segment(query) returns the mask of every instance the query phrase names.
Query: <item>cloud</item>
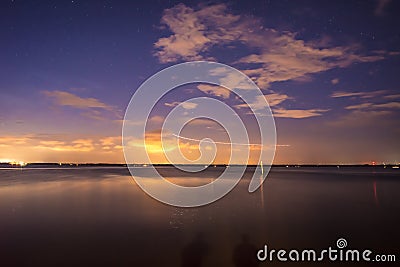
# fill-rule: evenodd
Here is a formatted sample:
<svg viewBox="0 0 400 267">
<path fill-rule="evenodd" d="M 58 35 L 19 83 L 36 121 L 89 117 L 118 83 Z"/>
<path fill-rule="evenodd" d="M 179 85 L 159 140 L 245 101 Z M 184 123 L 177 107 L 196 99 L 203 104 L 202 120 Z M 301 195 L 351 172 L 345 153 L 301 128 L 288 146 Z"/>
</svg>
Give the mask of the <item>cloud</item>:
<svg viewBox="0 0 400 267">
<path fill-rule="evenodd" d="M 382 98 L 389 99 L 395 99 L 400 98 L 400 94 L 395 94 L 391 95 L 387 95 Z"/>
<path fill-rule="evenodd" d="M 93 143 L 93 140 L 89 139 L 78 139 L 67 143 L 68 142 L 58 141 L 40 141 L 39 145 L 35 146 L 36 149 L 47 149 L 55 151 L 59 151 L 88 152 L 92 151 L 96 148 L 95 147 Z"/>
<path fill-rule="evenodd" d="M 29 136 L 16 137 L 14 136 L 0 136 L 0 145 L 4 146 L 8 146 L 23 145 L 27 143 L 31 140 L 31 137 Z"/>
<path fill-rule="evenodd" d="M 210 119 L 204 118 L 198 118 L 191 120 L 188 124 L 188 125 L 195 126 L 203 126 L 212 127 L 219 126 L 219 124 L 215 121 Z"/>
<path fill-rule="evenodd" d="M 377 4 L 375 10 L 374 9 L 374 14 L 377 16 L 383 16 L 385 12 L 385 10 L 388 5 L 391 1 L 392 0 L 377 0 Z"/>
<path fill-rule="evenodd" d="M 248 75 L 262 88 L 268 88 L 274 82 L 293 80 L 303 80 L 313 74 L 335 68 L 344 68 L 356 62 L 372 62 L 383 59 L 389 54 L 385 51 L 372 52 L 368 55 L 359 54 L 360 47 L 356 45 L 340 46 L 330 46 L 325 42 L 318 40 L 307 42 L 297 38 L 297 34 L 292 32 L 282 32 L 275 29 L 264 27 L 261 20 L 252 16 L 236 15 L 229 12 L 227 4 L 221 4 L 191 8 L 182 3 L 174 7 L 165 10 L 161 22 L 172 32 L 171 36 L 160 38 L 154 45 L 156 50 L 155 54 L 161 63 L 174 62 L 181 60 L 198 60 L 210 58 L 211 48 L 215 46 L 224 46 L 235 47 L 238 43 L 256 51 L 235 61 L 235 63 L 245 65 L 242 69 Z"/>
<path fill-rule="evenodd" d="M 345 107 L 345 109 L 351 110 L 356 109 L 393 109 L 400 108 L 400 102 L 391 102 L 378 104 L 369 102 L 365 103 L 359 104 Z"/>
<path fill-rule="evenodd" d="M 129 141 L 127 145 L 134 147 L 145 147 L 147 153 L 162 156 L 164 159 L 164 152 L 169 151 L 175 150 L 178 146 L 175 136 L 174 138 L 170 133 L 166 132 L 162 136 L 162 130 L 160 129 L 150 131 L 146 131 L 145 136 L 144 135 L 145 140 L 143 138 L 139 138 Z M 143 145 L 143 140 L 145 143 Z M 163 136 L 163 141 L 162 139 Z"/>
<path fill-rule="evenodd" d="M 388 110 L 362 110 L 355 109 L 350 112 L 342 116 L 335 120 L 329 121 L 328 120 L 327 124 L 332 126 L 349 128 L 363 127 L 367 126 L 369 130 L 371 126 L 375 127 L 380 124 L 391 123 L 389 119 L 393 112 Z"/>
<path fill-rule="evenodd" d="M 102 162 L 109 163 L 124 162 L 121 143 L 121 136 L 80 135 L 82 136 L 63 134 L 38 134 L 32 133 L 27 135 L 5 136 L 0 136 L 0 158 L 14 159 L 15 161 L 36 162 L 90 162 Z"/>
<path fill-rule="evenodd" d="M 74 108 L 83 110 L 82 115 L 91 119 L 98 120 L 105 120 L 107 117 L 104 111 L 108 112 L 114 116 L 114 117 L 121 118 L 122 116 L 119 111 L 114 108 L 114 107 L 107 104 L 95 98 L 83 98 L 77 95 L 65 91 L 61 91 L 55 90 L 57 91 L 42 91 L 41 93 L 48 97 L 52 99 L 55 104 L 59 106 L 66 106 Z"/>
<path fill-rule="evenodd" d="M 280 104 L 284 101 L 292 98 L 285 94 L 273 93 L 271 94 L 257 96 L 255 101 L 251 103 L 246 104 L 246 103 L 236 105 L 235 107 L 240 109 L 241 108 L 251 107 L 252 109 L 257 110 L 263 109 L 266 108 L 266 103 L 265 101 L 266 99 L 270 107 L 274 107 Z"/>
<path fill-rule="evenodd" d="M 182 107 L 187 110 L 194 109 L 196 108 L 198 104 L 197 103 L 187 102 L 189 101 L 184 102 L 180 102 L 174 101 L 176 102 L 168 103 L 164 103 L 165 106 L 172 107 L 178 106 L 180 103 Z"/>
<path fill-rule="evenodd" d="M 351 105 L 344 108 L 346 109 L 362 109 L 371 107 L 375 104 L 371 103 L 361 103 L 363 104 Z"/>
<path fill-rule="evenodd" d="M 102 146 L 112 146 L 113 149 L 120 149 L 120 147 L 115 147 L 121 144 L 121 136 L 110 137 L 88 138 L 83 138 L 71 139 L 64 136 L 58 136 L 44 135 L 32 134 L 25 136 L 0 136 L 0 145 L 8 146 L 16 148 L 20 147 L 28 149 L 30 148 L 46 150 L 70 152 L 87 152 L 92 151 L 101 147 Z"/>
<path fill-rule="evenodd" d="M 340 80 L 338 79 L 340 78 L 334 78 L 336 79 L 332 79 L 331 82 L 333 85 L 338 84 Z"/>
<path fill-rule="evenodd" d="M 229 98 L 230 94 L 230 90 L 227 89 L 223 87 L 219 86 L 204 84 L 199 84 L 197 87 L 199 90 L 207 94 L 209 94 L 221 97 L 225 99 Z"/>
<path fill-rule="evenodd" d="M 242 71 L 252 77 L 259 87 L 264 88 L 268 88 L 271 83 L 292 80 L 301 80 L 309 75 L 325 71 L 336 68 L 342 68 L 347 67 L 356 62 L 372 62 L 384 59 L 385 55 L 381 54 L 363 55 L 357 54 L 357 46 L 339 47 L 333 47 L 321 48 L 316 44 L 312 42 L 307 43 L 302 40 L 296 39 L 296 34 L 292 33 L 283 33 L 281 36 L 277 36 L 269 40 L 270 44 L 260 48 L 261 52 L 256 54 L 252 54 L 244 57 L 236 62 L 261 67 L 249 68 Z"/>
<path fill-rule="evenodd" d="M 112 107 L 94 98 L 83 98 L 68 92 L 63 91 L 59 91 L 55 90 L 57 91 L 42 91 L 42 93 L 48 97 L 49 97 L 53 98 L 56 104 L 62 106 L 69 106 L 82 109 L 93 108 L 97 108 L 109 110 L 112 110 Z"/>
<path fill-rule="evenodd" d="M 367 98 L 371 98 L 376 97 L 380 95 L 382 95 L 388 92 L 387 90 L 376 90 L 378 91 L 362 92 L 350 92 L 338 91 L 331 94 L 331 97 L 335 98 L 346 97 L 354 97 Z"/>
<path fill-rule="evenodd" d="M 400 102 L 388 102 L 390 103 L 376 104 L 375 103 L 375 107 L 378 108 L 400 108 Z"/>
<path fill-rule="evenodd" d="M 291 99 L 293 98 L 285 94 L 271 93 L 273 94 L 269 94 L 265 95 L 264 96 L 268 102 L 268 104 L 272 107 L 273 107 L 280 104 L 284 101 Z"/>
<path fill-rule="evenodd" d="M 227 88 L 243 90 L 251 90 L 255 87 L 253 82 L 237 72 L 237 71 L 229 68 L 223 67 L 218 67 L 210 70 L 210 75 L 219 77 L 219 83 L 223 86 Z"/>
<path fill-rule="evenodd" d="M 272 93 L 262 96 L 258 96 L 254 102 L 248 105 L 244 103 L 234 106 L 239 109 L 244 108 L 251 107 L 255 110 L 265 109 L 266 105 L 265 102 L 262 98 L 266 99 L 273 112 L 273 116 L 277 118 L 285 118 L 300 119 L 318 116 L 321 116 L 330 109 L 287 109 L 281 106 L 280 104 L 287 100 L 294 99 L 285 94 Z"/>
<path fill-rule="evenodd" d="M 97 110 L 92 109 L 88 109 L 88 110 L 82 113 L 81 114 L 89 118 L 96 120 L 105 120 L 105 119 L 102 112 L 101 112 Z"/>
<path fill-rule="evenodd" d="M 153 115 L 155 116 L 150 117 L 148 121 L 154 123 L 161 123 L 163 122 L 165 118 L 161 116 L 157 115 Z M 143 123 L 142 121 L 141 123 Z"/>
<path fill-rule="evenodd" d="M 330 110 L 328 109 L 305 109 L 307 110 L 299 109 L 285 109 L 281 108 L 283 109 L 273 109 L 274 117 L 285 118 L 292 118 L 297 119 L 314 117 L 323 115 L 326 112 Z"/>
<path fill-rule="evenodd" d="M 116 150 L 122 149 L 122 137 L 120 136 L 110 136 L 102 138 L 99 141 L 100 144 L 102 149 L 105 150 L 109 150 L 118 149 Z"/>
<path fill-rule="evenodd" d="M 168 37 L 160 38 L 153 46 L 158 50 L 154 53 L 162 63 L 173 62 L 180 60 L 199 60 L 205 58 L 199 53 L 205 51 L 222 38 L 219 37 L 229 38 L 229 33 L 227 27 L 239 19 L 239 16 L 235 16 L 231 14 L 224 14 L 226 7 L 224 4 L 214 5 L 197 10 L 188 7 L 183 4 L 179 4 L 174 7 L 165 10 L 160 23 L 167 26 L 174 33 Z M 208 28 L 209 24 L 218 22 L 219 29 L 214 29 L 210 32 Z M 232 36 L 231 39 L 233 39 L 237 36 Z"/>
</svg>

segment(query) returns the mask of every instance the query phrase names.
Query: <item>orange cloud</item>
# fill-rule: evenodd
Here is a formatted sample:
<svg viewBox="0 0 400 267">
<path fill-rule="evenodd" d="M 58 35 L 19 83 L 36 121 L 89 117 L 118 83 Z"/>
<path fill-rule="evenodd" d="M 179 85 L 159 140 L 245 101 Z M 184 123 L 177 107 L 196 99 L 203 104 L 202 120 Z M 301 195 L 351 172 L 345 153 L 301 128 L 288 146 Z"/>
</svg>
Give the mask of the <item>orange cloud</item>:
<svg viewBox="0 0 400 267">
<path fill-rule="evenodd" d="M 0 145 L 5 146 L 23 145 L 30 141 L 32 139 L 28 136 L 19 137 L 7 136 L 4 136 L 0 137 Z"/>
<path fill-rule="evenodd" d="M 66 162 L 123 162 L 123 156 L 120 136 L 107 137 L 95 136 L 89 136 L 82 138 L 75 138 L 65 135 L 64 136 L 40 135 L 31 134 L 26 136 L 0 136 L 0 145 L 2 148 L 0 151 L 0 158 L 9 158 L 26 162 L 53 162 L 55 161 Z"/>
<path fill-rule="evenodd" d="M 88 152 L 93 151 L 95 147 L 94 148 L 93 140 L 89 139 L 78 139 L 76 140 L 72 140 L 74 141 L 68 143 L 59 141 L 42 141 L 41 140 L 40 145 L 35 146 L 35 148 L 40 149 L 47 149 L 57 151 L 63 151 L 84 152 Z"/>
<path fill-rule="evenodd" d="M 108 110 L 112 110 L 112 107 L 94 98 L 82 98 L 78 96 L 68 92 L 63 91 L 59 91 L 55 90 L 57 91 L 43 91 L 42 93 L 47 96 L 53 98 L 56 104 L 62 106 L 70 106 L 72 107 L 85 109 L 88 108 L 99 108 Z"/>
<path fill-rule="evenodd" d="M 355 109 L 382 109 L 384 108 L 389 109 L 396 108 L 400 108 L 400 102 L 392 102 L 376 104 L 375 103 L 371 103 L 367 102 L 369 103 L 364 103 L 345 107 L 345 109 L 350 109 L 348 110 Z"/>
<path fill-rule="evenodd" d="M 389 99 L 395 99 L 400 98 L 400 94 L 394 94 L 390 95 L 387 95 L 382 98 Z"/>
<path fill-rule="evenodd" d="M 176 102 L 168 103 L 164 103 L 165 106 L 172 107 L 178 106 L 180 103 L 181 105 L 184 109 L 194 109 L 196 108 L 198 104 L 196 103 L 188 102 L 190 101 L 184 102 L 180 102 L 174 101 Z"/>
<path fill-rule="evenodd" d="M 335 98 L 348 97 L 353 97 L 368 98 L 372 98 L 377 96 L 382 95 L 388 92 L 387 90 L 376 90 L 378 91 L 362 92 L 350 92 L 338 91 L 331 94 L 331 97 Z"/>
<path fill-rule="evenodd" d="M 206 50 L 210 47 L 222 36 L 229 39 L 228 31 L 223 29 L 223 25 L 227 26 L 236 21 L 240 17 L 225 13 L 226 6 L 222 4 L 209 6 L 197 11 L 182 4 L 179 4 L 174 7 L 165 10 L 162 18 L 161 23 L 167 26 L 173 32 L 172 36 L 160 38 L 154 45 L 157 50 L 155 54 L 162 63 L 173 62 L 180 60 L 200 60 L 205 58 L 198 53 Z M 209 23 L 218 22 L 221 27 L 216 31 L 209 32 Z M 229 37 L 234 40 L 234 36 Z"/>
<path fill-rule="evenodd" d="M 285 118 L 292 118 L 296 119 L 314 117 L 324 115 L 322 114 L 330 110 L 328 109 L 305 109 L 307 110 L 299 109 L 274 109 L 273 111 L 274 117 Z"/>
<path fill-rule="evenodd" d="M 234 106 L 237 108 L 244 108 L 251 107 L 255 110 L 265 109 L 266 105 L 262 98 L 263 96 L 267 101 L 272 110 L 274 117 L 279 118 L 285 118 L 300 119 L 318 116 L 321 116 L 330 109 L 287 109 L 279 105 L 283 102 L 292 98 L 285 94 L 273 93 L 262 96 L 259 96 L 253 103 L 249 103 L 249 105 L 245 104 L 241 104 Z"/>
<path fill-rule="evenodd" d="M 199 84 L 197 87 L 199 90 L 207 94 L 209 94 L 221 97 L 225 99 L 229 98 L 230 95 L 230 91 L 227 89 L 223 87 L 214 85 L 204 84 Z"/>
<path fill-rule="evenodd" d="M 264 109 L 266 106 L 265 102 L 263 98 L 267 101 L 270 107 L 274 107 L 278 105 L 287 100 L 292 99 L 292 98 L 285 94 L 273 93 L 272 94 L 262 95 L 257 97 L 255 101 L 252 103 L 248 103 L 248 105 L 245 103 L 237 105 L 235 107 L 240 109 L 241 108 L 245 108 L 249 106 L 255 110 L 257 110 Z"/>
<path fill-rule="evenodd" d="M 384 59 L 386 55 L 381 53 L 369 55 L 361 55 L 357 54 L 357 47 L 350 46 L 346 47 L 333 47 L 321 48 L 315 43 L 311 42 L 307 43 L 302 40 L 296 39 L 296 34 L 290 33 L 285 33 L 270 40 L 273 43 L 259 48 L 263 51 L 258 54 L 254 54 L 241 58 L 237 63 L 253 64 L 257 65 L 261 64 L 261 67 L 243 70 L 244 73 L 252 77 L 260 88 L 268 88 L 271 83 L 275 82 L 291 80 L 300 80 L 313 74 L 329 70 L 335 68 L 342 68 L 347 67 L 353 63 L 358 62 L 372 62 Z"/>
<path fill-rule="evenodd" d="M 103 120 L 107 119 L 107 115 L 112 114 L 113 117 L 121 118 L 122 117 L 119 111 L 118 111 L 113 107 L 95 98 L 83 98 L 69 92 L 61 91 L 55 90 L 57 91 L 41 91 L 44 95 L 52 99 L 56 105 L 61 106 L 66 106 L 84 110 L 81 114 L 86 117 L 96 120 Z"/>
</svg>

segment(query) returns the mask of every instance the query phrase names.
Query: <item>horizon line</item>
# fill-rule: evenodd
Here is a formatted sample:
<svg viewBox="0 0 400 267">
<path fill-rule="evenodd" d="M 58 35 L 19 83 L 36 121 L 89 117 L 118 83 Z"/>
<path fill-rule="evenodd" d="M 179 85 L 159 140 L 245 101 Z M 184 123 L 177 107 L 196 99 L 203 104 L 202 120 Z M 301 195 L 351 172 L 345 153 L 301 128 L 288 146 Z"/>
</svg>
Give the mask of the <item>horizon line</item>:
<svg viewBox="0 0 400 267">
<path fill-rule="evenodd" d="M 205 165 L 210 166 L 259 166 L 259 164 L 226 164 L 222 163 L 216 164 L 189 164 L 179 163 L 175 164 L 167 163 L 134 163 L 130 164 L 124 163 L 113 163 L 91 162 L 82 163 L 74 162 L 21 162 L 0 162 L 1 165 L 21 166 L 34 165 L 46 165 L 69 166 L 100 165 L 104 165 L 135 166 L 172 166 L 176 165 L 197 166 Z M 361 163 L 303 163 L 299 164 L 295 163 L 278 163 L 276 164 L 264 164 L 264 166 L 287 166 L 291 167 L 296 166 L 396 166 L 400 165 L 400 163 L 383 163 L 379 164 Z"/>
</svg>

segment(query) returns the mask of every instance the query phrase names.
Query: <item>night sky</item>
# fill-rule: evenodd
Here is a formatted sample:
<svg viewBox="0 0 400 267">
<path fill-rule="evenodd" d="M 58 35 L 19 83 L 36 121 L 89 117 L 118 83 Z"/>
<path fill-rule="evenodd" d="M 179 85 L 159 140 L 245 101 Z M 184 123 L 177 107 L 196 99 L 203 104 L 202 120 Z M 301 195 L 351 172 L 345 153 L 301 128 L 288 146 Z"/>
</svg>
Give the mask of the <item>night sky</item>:
<svg viewBox="0 0 400 267">
<path fill-rule="evenodd" d="M 174 64 L 196 60 L 215 61 L 230 65 L 246 73 L 263 91 L 275 116 L 278 142 L 275 164 L 319 163 L 323 164 L 382 163 L 398 163 L 400 159 L 400 86 L 400 16 L 400 2 L 387 0 L 373 1 L 239 1 L 235 2 L 185 1 L 54 1 L 16 1 L 0 2 L 0 70 L 0 161 L 51 162 L 89 162 L 124 163 L 121 147 L 121 131 L 123 115 L 131 97 L 140 84 L 156 72 Z M 209 96 L 235 106 L 235 97 L 217 87 L 203 87 L 192 85 L 167 96 L 153 113 L 148 135 L 157 135 L 160 121 L 177 102 L 196 96 Z M 205 131 L 220 126 L 204 121 L 188 127 L 185 135 L 192 138 L 204 137 Z M 196 147 L 192 143 L 184 145 L 185 153 L 196 155 Z M 164 162 L 156 148 L 152 153 L 158 162 Z M 227 155 L 221 154 L 217 163 L 223 163 Z M 221 132 L 221 140 L 226 140 L 226 134 Z M 246 111 L 238 107 L 238 114 Z"/>
</svg>

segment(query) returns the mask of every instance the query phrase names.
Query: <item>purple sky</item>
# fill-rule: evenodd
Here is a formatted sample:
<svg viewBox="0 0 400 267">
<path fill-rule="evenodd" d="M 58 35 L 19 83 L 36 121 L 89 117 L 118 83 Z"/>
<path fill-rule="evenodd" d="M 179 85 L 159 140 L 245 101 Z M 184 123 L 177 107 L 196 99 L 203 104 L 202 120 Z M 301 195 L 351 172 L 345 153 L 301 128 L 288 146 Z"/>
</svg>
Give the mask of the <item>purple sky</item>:
<svg viewBox="0 0 400 267">
<path fill-rule="evenodd" d="M 275 164 L 298 163 L 398 163 L 400 159 L 400 126 L 399 122 L 400 108 L 400 60 L 399 1 L 340 1 L 336 2 L 306 1 L 286 1 L 214 2 L 188 1 L 183 4 L 175 1 L 126 1 L 43 1 L 39 2 L 3 1 L 0 5 L 1 22 L 0 65 L 3 74 L 0 80 L 0 161 L 53 162 L 124 162 L 121 146 L 121 122 L 130 98 L 141 83 L 158 71 L 173 64 L 196 60 L 210 60 L 230 65 L 246 73 L 262 90 L 275 116 L 278 143 Z M 157 135 L 163 118 L 178 103 L 192 97 L 209 96 L 235 106 L 235 96 L 219 88 L 205 85 L 193 85 L 178 89 L 173 93 L 165 96 L 154 111 L 148 130 L 154 144 L 158 146 Z M 227 141 L 227 135 L 216 125 L 204 121 L 188 125 L 184 135 L 191 138 L 202 138 L 208 135 Z M 198 153 L 194 142 L 187 141 L 182 147 L 184 153 L 195 158 Z M 218 163 L 226 162 L 227 154 L 223 152 L 218 157 Z M 155 149 L 153 158 L 160 163 L 164 161 Z M 244 117 L 246 110 L 237 108 L 238 114 Z M 250 131 L 254 126 L 251 119 L 247 119 Z"/>
</svg>

